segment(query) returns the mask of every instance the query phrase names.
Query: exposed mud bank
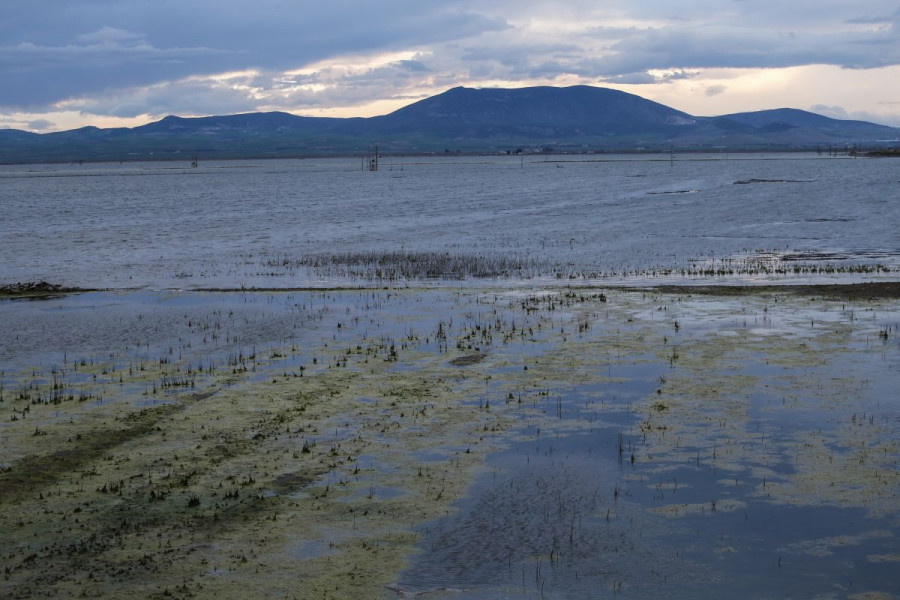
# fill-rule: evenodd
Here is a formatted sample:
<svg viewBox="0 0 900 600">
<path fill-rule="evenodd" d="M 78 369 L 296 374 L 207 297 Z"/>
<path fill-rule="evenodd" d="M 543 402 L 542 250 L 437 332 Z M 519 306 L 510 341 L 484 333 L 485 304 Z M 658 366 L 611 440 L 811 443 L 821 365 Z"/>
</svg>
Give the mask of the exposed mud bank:
<svg viewBox="0 0 900 600">
<path fill-rule="evenodd" d="M 734 580 L 758 595 L 823 586 L 838 596 L 900 594 L 890 574 L 896 555 L 900 408 L 897 404 L 900 308 L 890 288 L 829 289 L 677 289 L 632 291 L 585 289 L 385 290 L 81 295 L 3 306 L 4 329 L 41 343 L 21 349 L 26 366 L 0 374 L 0 564 L 2 597 L 112 597 L 128 593 L 151 598 L 275 597 L 322 598 L 396 597 L 400 593 L 427 593 L 429 597 L 588 597 L 597 591 L 635 596 L 712 597 Z M 56 347 L 47 327 L 59 317 L 82 329 L 80 347 Z M 761 524 L 799 514 L 811 515 L 806 529 L 759 534 Z M 850 563 L 867 577 L 849 588 L 841 566 Z M 764 566 L 780 576 L 777 587 L 754 570 Z M 250 337 L 265 322 L 279 325 L 258 338 Z"/>
</svg>

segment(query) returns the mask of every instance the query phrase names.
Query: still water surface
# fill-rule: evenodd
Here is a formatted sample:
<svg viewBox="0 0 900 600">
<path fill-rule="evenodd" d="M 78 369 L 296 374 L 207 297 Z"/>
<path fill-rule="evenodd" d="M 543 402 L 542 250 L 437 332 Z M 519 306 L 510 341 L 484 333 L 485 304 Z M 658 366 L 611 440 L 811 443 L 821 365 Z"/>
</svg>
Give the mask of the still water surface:
<svg viewBox="0 0 900 600">
<path fill-rule="evenodd" d="M 815 155 L 728 155 L 665 157 L 517 157 L 385 158 L 378 173 L 363 172 L 357 159 L 333 159 L 207 162 L 194 169 L 179 163 L 0 166 L 0 282 L 43 280 L 81 287 L 170 289 L 360 285 L 389 279 L 470 279 L 477 276 L 510 280 L 630 280 L 703 275 L 710 269 L 721 272 L 717 280 L 781 279 L 783 270 L 794 279 L 870 279 L 900 268 L 900 215 L 898 163 L 888 160 L 819 157 Z M 427 267 L 424 263 L 444 254 L 463 257 L 463 265 Z M 411 269 L 391 270 L 398 259 Z"/>
<path fill-rule="evenodd" d="M 571 372 L 561 369 L 544 406 L 532 400 L 533 418 L 512 426 L 502 450 L 487 457 L 487 468 L 446 518 L 419 525 L 422 544 L 397 586 L 434 598 L 737 597 L 897 597 L 897 528 L 895 479 L 888 477 L 874 498 L 808 493 L 773 495 L 809 470 L 805 485 L 814 491 L 830 470 L 801 462 L 804 449 L 819 443 L 838 459 L 873 450 L 877 470 L 897 473 L 897 303 L 860 307 L 795 303 L 769 306 L 764 300 L 654 300 L 611 297 L 611 306 L 635 304 L 614 320 L 592 312 L 583 339 L 590 349 Z M 43 279 L 72 286 L 124 289 L 379 286 L 399 271 L 435 284 L 464 277 L 468 283 L 661 282 L 673 279 L 730 282 L 896 279 L 900 261 L 897 161 L 807 156 L 718 156 L 659 159 L 616 157 L 388 159 L 378 173 L 363 172 L 355 159 L 207 162 L 196 169 L 174 163 L 0 167 L 0 283 Z M 80 356 L 152 361 L 167 353 L 194 365 L 226 361 L 235 353 L 292 344 L 310 349 L 257 375 L 260 379 L 309 364 L 317 343 L 357 341 L 376 334 L 402 339 L 413 325 L 426 334 L 442 319 L 463 324 L 485 310 L 527 320 L 495 296 L 436 288 L 406 295 L 383 291 L 217 294 L 146 291 L 90 293 L 32 302 L 0 302 L 0 385 L 15 390 L 21 373 L 49 381 L 54 368 Z M 746 382 L 741 394 L 715 394 L 696 423 L 686 416 L 675 444 L 660 425 L 645 430 L 643 420 L 650 399 L 669 404 L 650 413 L 660 422 L 698 397 L 691 386 L 706 380 Z M 603 357 L 620 333 L 661 337 L 661 314 L 681 325 L 667 328 L 662 344 L 679 342 L 685 357 L 677 364 L 666 355 L 620 352 Z M 485 395 L 499 404 L 509 394 L 510 366 L 485 366 Z M 523 360 L 550 360 L 559 349 L 525 342 L 501 350 Z M 327 554 L 326 546 L 298 544 L 297 556 Z M 797 337 L 805 355 L 785 358 L 785 344 Z M 712 357 L 692 370 L 685 363 L 693 354 Z M 352 327 L 338 325 L 352 313 L 368 317 Z M 397 491 L 384 486 L 373 491 L 388 499 Z M 737 403 L 736 412 L 720 419 L 718 411 Z M 398 372 L 419 368 L 413 361 L 397 365 Z M 687 511 L 674 517 L 662 510 L 674 506 Z"/>
</svg>

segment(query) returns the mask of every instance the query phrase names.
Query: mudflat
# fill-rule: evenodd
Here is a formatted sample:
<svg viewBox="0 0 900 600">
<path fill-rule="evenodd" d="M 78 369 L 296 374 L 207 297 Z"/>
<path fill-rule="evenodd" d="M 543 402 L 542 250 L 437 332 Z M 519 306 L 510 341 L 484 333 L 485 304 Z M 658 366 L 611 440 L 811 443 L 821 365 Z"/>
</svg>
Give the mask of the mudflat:
<svg viewBox="0 0 900 600">
<path fill-rule="evenodd" d="M 898 546 L 900 335 L 899 283 L 751 288 L 474 288 L 193 292 L 94 292 L 4 301 L 0 438 L 0 595 L 7 598 L 66 597 L 228 598 L 237 597 L 351 598 L 420 595 L 427 598 L 721 596 L 727 589 L 741 597 L 829 594 L 836 597 L 898 597 Z"/>
</svg>

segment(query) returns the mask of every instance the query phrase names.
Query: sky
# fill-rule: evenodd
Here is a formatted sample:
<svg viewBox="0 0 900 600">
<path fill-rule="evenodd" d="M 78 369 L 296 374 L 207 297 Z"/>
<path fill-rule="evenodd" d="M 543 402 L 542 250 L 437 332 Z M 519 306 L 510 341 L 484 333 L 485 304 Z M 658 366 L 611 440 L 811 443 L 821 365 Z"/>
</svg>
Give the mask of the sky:
<svg viewBox="0 0 900 600">
<path fill-rule="evenodd" d="M 453 87 L 504 87 L 594 85 L 624 90 L 701 117 L 790 106 L 838 118 L 855 118 L 900 127 L 900 0 L 557 0 L 553 2 L 522 0 L 385 0 L 368 2 L 337 0 L 0 0 L 0 127 L 46 132 L 91 125 L 100 127 L 137 126 L 169 115 L 200 116 L 276 110 L 311 116 L 362 117 L 383 114 Z"/>
</svg>

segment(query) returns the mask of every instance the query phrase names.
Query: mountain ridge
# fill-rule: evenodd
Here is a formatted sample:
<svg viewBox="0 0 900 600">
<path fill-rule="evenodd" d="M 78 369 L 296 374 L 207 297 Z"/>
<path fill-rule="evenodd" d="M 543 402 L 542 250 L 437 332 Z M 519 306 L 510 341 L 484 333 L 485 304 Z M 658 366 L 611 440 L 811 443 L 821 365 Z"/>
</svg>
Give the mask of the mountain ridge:
<svg viewBox="0 0 900 600">
<path fill-rule="evenodd" d="M 666 150 L 699 151 L 725 147 L 734 150 L 813 150 L 817 148 L 860 146 L 881 148 L 900 143 L 900 129 L 862 121 L 835 119 L 800 109 L 782 108 L 707 117 L 693 115 L 641 97 L 613 89 L 588 86 L 555 87 L 541 86 L 522 88 L 475 88 L 457 87 L 413 103 L 385 115 L 365 118 L 305 117 L 279 111 L 196 117 L 169 116 L 137 127 L 102 129 L 90 126 L 72 130 L 42 134 L 10 129 L 0 130 L 0 163 L 53 161 L 175 159 L 193 155 L 208 158 L 253 158 L 324 155 L 359 155 L 379 144 L 381 151 L 406 154 L 459 152 L 500 153 L 524 149 L 569 152 L 618 152 Z"/>
</svg>

